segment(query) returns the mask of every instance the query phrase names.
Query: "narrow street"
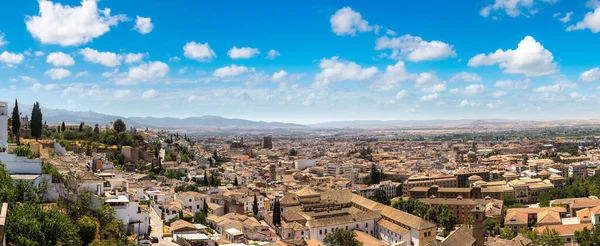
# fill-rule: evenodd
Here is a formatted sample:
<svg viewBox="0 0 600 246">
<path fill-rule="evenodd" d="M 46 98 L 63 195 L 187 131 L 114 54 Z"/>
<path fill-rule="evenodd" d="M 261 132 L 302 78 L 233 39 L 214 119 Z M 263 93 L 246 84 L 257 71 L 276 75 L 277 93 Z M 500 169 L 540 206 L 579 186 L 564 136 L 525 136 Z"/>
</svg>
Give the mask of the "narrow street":
<svg viewBox="0 0 600 246">
<path fill-rule="evenodd" d="M 150 209 L 150 213 L 149 211 L 151 223 L 151 231 L 150 236 L 152 237 L 156 237 L 160 240 L 158 244 L 152 244 L 154 245 L 158 245 L 167 246 L 178 245 L 170 241 L 165 240 L 162 238 L 163 234 L 163 222 L 160 217 L 157 213 L 151 206 Z"/>
</svg>

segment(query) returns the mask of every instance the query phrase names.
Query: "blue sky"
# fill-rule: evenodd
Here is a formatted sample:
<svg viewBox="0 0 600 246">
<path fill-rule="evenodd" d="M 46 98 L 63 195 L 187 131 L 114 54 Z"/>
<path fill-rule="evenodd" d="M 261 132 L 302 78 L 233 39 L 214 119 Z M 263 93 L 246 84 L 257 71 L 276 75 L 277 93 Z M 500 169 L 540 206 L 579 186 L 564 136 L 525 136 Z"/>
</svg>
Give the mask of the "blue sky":
<svg viewBox="0 0 600 246">
<path fill-rule="evenodd" d="M 35 100 L 46 107 L 129 116 L 181 117 L 211 115 L 258 120 L 309 123 L 336 120 L 379 119 L 383 120 L 490 118 L 551 120 L 597 118 L 598 105 L 600 8 L 598 1 L 535 0 L 423 1 L 131 1 L 27 1 L 7 1 L 0 10 L 0 90 L 3 100 L 32 104 Z"/>
</svg>

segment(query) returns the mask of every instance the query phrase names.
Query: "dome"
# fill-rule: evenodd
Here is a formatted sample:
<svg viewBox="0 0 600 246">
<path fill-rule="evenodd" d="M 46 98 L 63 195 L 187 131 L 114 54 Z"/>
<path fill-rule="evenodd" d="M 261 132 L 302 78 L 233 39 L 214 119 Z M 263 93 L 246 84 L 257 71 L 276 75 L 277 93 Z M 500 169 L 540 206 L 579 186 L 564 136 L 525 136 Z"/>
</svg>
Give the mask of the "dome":
<svg viewBox="0 0 600 246">
<path fill-rule="evenodd" d="M 477 175 L 473 175 L 469 177 L 468 180 L 471 181 L 478 181 L 483 179 L 479 176 Z"/>
</svg>

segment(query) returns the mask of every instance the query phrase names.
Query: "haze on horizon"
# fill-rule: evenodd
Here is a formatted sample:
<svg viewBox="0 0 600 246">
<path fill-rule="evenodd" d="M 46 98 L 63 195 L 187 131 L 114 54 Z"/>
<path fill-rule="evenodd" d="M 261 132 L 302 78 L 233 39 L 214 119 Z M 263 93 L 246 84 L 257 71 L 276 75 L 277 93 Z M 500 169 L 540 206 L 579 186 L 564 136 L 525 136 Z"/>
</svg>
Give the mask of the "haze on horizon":
<svg viewBox="0 0 600 246">
<path fill-rule="evenodd" d="M 148 1 L 142 5 L 127 1 L 13 1 L 0 8 L 0 86 L 1 100 L 13 103 L 15 97 L 25 106 L 38 100 L 43 108 L 93 112 L 128 117 L 186 117 L 208 115 L 255 120 L 306 124 L 331 121 L 367 120 L 494 119 L 547 120 L 597 119 L 599 69 L 597 38 L 600 27 L 600 6 L 597 1 L 581 2 L 569 1 L 519 0 L 508 6 L 499 1 L 449 1 L 372 3 L 361 1 L 287 1 L 280 3 L 252 3 L 243 1 L 176 4 L 160 1 Z M 80 15 L 83 11 L 97 15 Z"/>
</svg>

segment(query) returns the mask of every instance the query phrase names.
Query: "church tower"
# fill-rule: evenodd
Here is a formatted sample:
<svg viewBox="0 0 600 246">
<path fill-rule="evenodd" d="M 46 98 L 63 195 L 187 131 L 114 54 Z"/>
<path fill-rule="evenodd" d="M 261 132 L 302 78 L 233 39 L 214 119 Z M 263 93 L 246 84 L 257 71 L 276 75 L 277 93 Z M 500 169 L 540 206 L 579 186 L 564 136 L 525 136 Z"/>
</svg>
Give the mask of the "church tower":
<svg viewBox="0 0 600 246">
<path fill-rule="evenodd" d="M 484 234 L 485 228 L 484 230 L 485 216 L 485 206 L 481 205 L 476 205 L 471 212 L 473 220 L 472 236 L 476 239 L 475 246 L 484 246 L 485 242 L 484 241 Z"/>
</svg>

